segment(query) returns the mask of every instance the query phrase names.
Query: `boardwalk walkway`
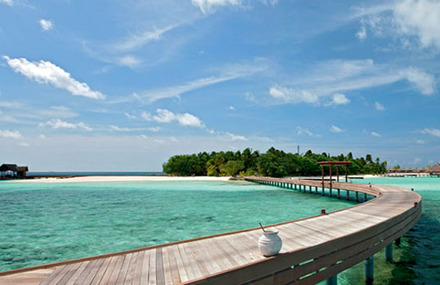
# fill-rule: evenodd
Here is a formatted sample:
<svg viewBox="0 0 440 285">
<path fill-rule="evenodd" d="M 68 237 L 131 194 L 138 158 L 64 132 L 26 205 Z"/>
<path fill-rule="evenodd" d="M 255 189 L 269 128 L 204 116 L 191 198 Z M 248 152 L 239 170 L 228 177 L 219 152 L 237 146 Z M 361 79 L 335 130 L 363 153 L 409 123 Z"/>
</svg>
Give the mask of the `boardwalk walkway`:
<svg viewBox="0 0 440 285">
<path fill-rule="evenodd" d="M 325 280 L 371 256 L 407 232 L 417 221 L 421 212 L 421 198 L 417 193 L 397 187 L 346 183 L 333 183 L 333 188 L 359 191 L 377 197 L 369 201 L 343 210 L 304 219 L 274 225 L 283 241 L 282 251 L 277 256 L 266 258 L 259 254 L 257 242 L 261 234 L 261 229 L 252 229 L 200 238 L 117 253 L 4 272 L 0 272 L 0 284 L 241 284 L 245 283 L 258 284 L 287 284 L 295 281 L 301 284 L 312 284 Z M 295 184 L 311 191 L 321 186 L 321 182 L 308 180 L 263 178 L 247 178 L 250 181 L 288 188 Z"/>
</svg>

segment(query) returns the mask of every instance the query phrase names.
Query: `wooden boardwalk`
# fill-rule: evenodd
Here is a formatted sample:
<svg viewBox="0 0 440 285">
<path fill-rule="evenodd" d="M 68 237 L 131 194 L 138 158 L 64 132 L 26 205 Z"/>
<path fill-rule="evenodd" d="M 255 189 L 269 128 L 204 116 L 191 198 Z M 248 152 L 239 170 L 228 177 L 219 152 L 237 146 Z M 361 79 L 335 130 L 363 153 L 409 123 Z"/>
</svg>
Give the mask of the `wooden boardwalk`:
<svg viewBox="0 0 440 285">
<path fill-rule="evenodd" d="M 286 284 L 294 282 L 301 284 L 313 284 L 325 280 L 371 256 L 407 232 L 419 219 L 421 211 L 421 197 L 417 193 L 397 187 L 333 182 L 333 192 L 337 189 L 354 190 L 377 197 L 369 201 L 343 210 L 299 220 L 291 221 L 271 226 L 278 230 L 283 242 L 281 252 L 277 256 L 266 258 L 259 253 L 257 242 L 262 233 L 259 228 L 177 242 L 111 254 L 15 270 L 0 272 L 0 284 L 241 284 L 245 283 L 258 284 Z M 289 179 L 259 178 L 248 178 L 247 180 L 291 189 L 293 184 L 299 185 L 315 193 L 321 185 L 320 181 Z"/>
</svg>

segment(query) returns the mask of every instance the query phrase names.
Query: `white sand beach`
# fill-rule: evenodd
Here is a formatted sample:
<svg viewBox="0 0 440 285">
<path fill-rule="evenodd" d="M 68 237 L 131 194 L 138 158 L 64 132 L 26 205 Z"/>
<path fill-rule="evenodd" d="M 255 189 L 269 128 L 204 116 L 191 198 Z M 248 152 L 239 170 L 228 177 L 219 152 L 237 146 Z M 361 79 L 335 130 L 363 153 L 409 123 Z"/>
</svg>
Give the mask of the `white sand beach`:
<svg viewBox="0 0 440 285">
<path fill-rule="evenodd" d="M 84 182 L 119 182 L 142 181 L 227 181 L 231 177 L 222 177 L 200 176 L 190 177 L 168 176 L 79 176 L 77 177 L 60 178 L 56 177 L 35 179 L 10 180 L 7 182 L 14 183 L 61 183 Z"/>
</svg>

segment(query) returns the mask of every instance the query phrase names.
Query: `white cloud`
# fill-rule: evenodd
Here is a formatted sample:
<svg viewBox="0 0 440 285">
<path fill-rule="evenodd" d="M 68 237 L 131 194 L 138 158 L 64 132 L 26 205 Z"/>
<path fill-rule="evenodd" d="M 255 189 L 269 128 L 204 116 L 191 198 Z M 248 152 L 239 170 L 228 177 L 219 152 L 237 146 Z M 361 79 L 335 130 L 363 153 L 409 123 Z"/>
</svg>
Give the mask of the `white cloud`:
<svg viewBox="0 0 440 285">
<path fill-rule="evenodd" d="M 274 99 L 287 103 L 317 103 L 318 101 L 318 96 L 317 96 L 306 90 L 293 89 L 284 87 L 282 86 L 275 86 L 270 88 L 269 93 Z"/>
<path fill-rule="evenodd" d="M 146 129 L 152 132 L 158 132 L 162 129 L 159 127 L 151 127 L 149 128 Z"/>
<path fill-rule="evenodd" d="M 382 137 L 382 135 L 378 133 L 373 131 L 374 132 L 369 133 L 373 136 L 378 137 Z"/>
<path fill-rule="evenodd" d="M 332 125 L 330 129 L 331 132 L 336 133 L 343 133 L 341 132 L 345 131 L 340 128 L 334 125 Z"/>
<path fill-rule="evenodd" d="M 25 142 L 21 142 L 20 141 L 19 146 L 25 147 L 29 147 L 30 145 L 30 144 Z"/>
<path fill-rule="evenodd" d="M 49 110 L 40 110 L 39 113 L 47 117 L 68 118 L 73 118 L 78 116 L 78 113 L 74 112 L 69 108 L 64 106 L 51 106 Z"/>
<path fill-rule="evenodd" d="M 146 112 L 142 112 L 141 117 L 147 121 L 151 121 L 152 119 L 152 118 L 151 114 Z"/>
<path fill-rule="evenodd" d="M 113 46 L 118 51 L 131 51 L 140 48 L 146 44 L 150 43 L 148 42 L 156 41 L 160 40 L 162 35 L 176 27 L 177 26 L 171 25 L 161 29 L 155 28 L 151 31 L 147 31 L 142 33 L 130 36 L 129 38 Z"/>
<path fill-rule="evenodd" d="M 41 27 L 44 31 L 48 31 L 52 29 L 53 27 L 53 21 L 51 20 L 40 19 L 39 22 L 39 23 Z"/>
<path fill-rule="evenodd" d="M 440 137 L 440 129 L 428 128 L 424 128 L 424 129 L 419 131 L 419 133 L 433 136 L 438 137 Z"/>
<path fill-rule="evenodd" d="M 340 93 L 337 93 L 333 95 L 330 102 L 326 105 L 329 106 L 345 105 L 349 103 L 350 103 L 350 101 L 345 95 Z"/>
<path fill-rule="evenodd" d="M 395 19 L 400 28 L 400 31 L 405 34 L 417 36 L 422 47 L 427 47 L 434 46 L 440 49 L 440 1 L 426 0 L 406 0 L 397 2 L 393 10 Z"/>
<path fill-rule="evenodd" d="M 122 128 L 117 126 L 111 125 L 110 128 L 112 130 L 120 132 L 127 132 L 132 130 L 128 128 Z"/>
<path fill-rule="evenodd" d="M 246 1 L 244 0 L 191 0 L 193 5 L 197 7 L 205 14 L 215 11 L 216 7 L 232 6 L 236 6 L 238 7 L 243 6 Z M 261 0 L 259 1 L 266 5 L 271 5 L 273 6 L 277 4 L 279 0 Z"/>
<path fill-rule="evenodd" d="M 15 139 L 19 139 L 23 138 L 20 132 L 16 130 L 15 131 L 7 130 L 0 130 L 0 137 L 5 138 Z"/>
<path fill-rule="evenodd" d="M 425 71 L 415 68 L 411 67 L 401 71 L 402 77 L 406 78 L 409 82 L 413 84 L 422 94 L 426 95 L 430 95 L 434 93 L 436 88 L 435 85 L 436 85 L 434 76 L 425 72 Z"/>
<path fill-rule="evenodd" d="M 415 141 L 417 144 L 424 144 L 427 143 L 423 140 L 419 140 L 419 139 Z"/>
<path fill-rule="evenodd" d="M 421 93 L 425 95 L 434 94 L 436 87 L 435 77 L 422 70 L 413 67 L 401 69 L 385 65 L 377 65 L 370 59 L 366 60 L 335 60 L 327 61 L 312 65 L 308 68 L 301 71 L 301 73 L 291 75 L 292 79 L 287 86 L 276 85 L 270 88 L 269 93 L 272 98 L 276 99 L 276 103 L 300 103 L 319 104 L 325 98 L 331 97 L 330 103 L 324 104 L 327 106 L 337 104 L 346 104 L 350 101 L 343 93 L 350 91 L 366 89 L 391 84 L 405 80 L 411 84 Z"/>
<path fill-rule="evenodd" d="M 66 90 L 72 94 L 72 95 L 83 96 L 94 99 L 103 99 L 106 97 L 100 92 L 91 90 L 89 86 L 85 83 L 79 82 L 72 78 L 70 74 L 59 67 L 48 61 L 30 62 L 25 58 L 18 58 L 12 59 L 6 56 L 4 56 L 9 66 L 16 72 L 21 74 L 30 79 L 42 84 L 49 84 L 57 88 Z"/>
<path fill-rule="evenodd" d="M 157 114 L 152 117 L 153 120 L 160 123 L 167 123 L 176 122 L 182 126 L 197 127 L 201 128 L 204 127 L 204 126 L 200 119 L 193 115 L 188 113 L 178 114 L 165 109 L 157 109 L 156 112 Z"/>
<path fill-rule="evenodd" d="M 136 119 L 136 115 L 132 115 L 126 112 L 124 112 L 124 115 L 129 119 Z"/>
<path fill-rule="evenodd" d="M 45 123 L 41 123 L 38 125 L 43 126 L 49 126 L 53 128 L 54 129 L 82 129 L 88 131 L 92 131 L 93 129 L 89 127 L 82 122 L 76 123 L 71 123 L 57 119 L 53 119 Z"/>
<path fill-rule="evenodd" d="M 361 27 L 356 34 L 356 37 L 360 40 L 362 41 L 366 39 L 367 37 L 367 32 L 365 26 L 361 26 Z"/>
<path fill-rule="evenodd" d="M 7 4 L 5 5 L 13 6 L 15 4 L 13 0 L 0 0 L 0 3 Z"/>
<path fill-rule="evenodd" d="M 130 55 L 124 55 L 126 56 L 119 57 L 117 60 L 119 64 L 119 65 L 133 68 L 138 66 L 141 65 L 142 62 L 143 61 L 138 58 L 134 56 Z"/>
<path fill-rule="evenodd" d="M 235 111 L 236 110 L 234 106 L 229 106 L 227 109 L 230 111 Z"/>
<path fill-rule="evenodd" d="M 246 141 L 248 140 L 245 136 L 235 135 L 231 133 L 227 132 L 226 134 L 226 138 L 231 141 Z"/>
<path fill-rule="evenodd" d="M 431 47 L 440 48 L 440 2 L 437 0 L 398 0 L 393 3 L 376 5 L 366 8 L 358 8 L 356 14 L 351 18 L 361 18 L 361 23 L 369 25 L 372 31 L 376 36 L 390 38 L 394 38 L 400 40 L 400 46 L 410 48 L 415 46 L 413 43 L 415 39 L 418 47 L 425 48 Z"/>
<path fill-rule="evenodd" d="M 385 111 L 385 107 L 381 104 L 379 102 L 375 102 L 375 109 L 379 111 Z"/>
<path fill-rule="evenodd" d="M 312 133 L 310 130 L 300 127 L 297 127 L 297 135 L 302 136 L 300 135 L 305 135 L 313 137 L 319 137 L 322 135 Z"/>
<path fill-rule="evenodd" d="M 200 79 L 188 82 L 181 85 L 173 86 L 155 90 L 145 91 L 137 97 L 148 99 L 147 100 L 151 103 L 158 100 L 168 98 L 173 98 L 178 97 L 182 94 L 194 90 L 219 83 L 229 81 L 240 78 L 249 76 L 262 71 L 266 70 L 268 68 L 266 63 L 261 63 L 265 60 L 259 59 L 255 59 L 256 63 L 252 64 L 236 64 L 228 66 L 222 71 L 220 76 L 215 76 L 207 77 Z"/>
</svg>

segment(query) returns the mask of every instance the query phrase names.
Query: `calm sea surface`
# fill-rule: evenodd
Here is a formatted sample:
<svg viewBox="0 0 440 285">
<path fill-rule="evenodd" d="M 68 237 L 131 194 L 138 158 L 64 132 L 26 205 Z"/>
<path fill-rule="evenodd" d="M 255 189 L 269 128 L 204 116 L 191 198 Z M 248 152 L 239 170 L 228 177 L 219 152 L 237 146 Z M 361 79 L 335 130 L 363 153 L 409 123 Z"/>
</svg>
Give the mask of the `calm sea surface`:
<svg viewBox="0 0 440 285">
<path fill-rule="evenodd" d="M 309 195 L 283 190 L 273 187 L 244 182 L 150 182 L 74 183 L 14 183 L 0 182 L 0 271 L 34 265 L 130 249 L 168 242 L 258 226 L 259 220 L 265 225 L 319 214 L 322 207 L 331 212 L 354 204 L 316 195 Z"/>
<path fill-rule="evenodd" d="M 323 208 L 331 211 L 353 205 L 352 203 L 324 197 L 284 190 L 273 187 L 241 182 L 168 182 L 56 183 L 52 184 L 0 182 L 0 271 L 28 266 L 124 250 L 195 237 L 258 226 L 258 221 L 269 224 L 315 215 Z M 373 178 L 353 181 L 361 183 L 386 184 L 415 189 L 423 198 L 423 214 L 417 225 L 403 237 L 400 248 L 394 247 L 394 263 L 386 263 L 383 252 L 375 254 L 375 284 L 440 284 L 440 178 Z M 338 275 L 339 284 L 365 284 L 362 263 Z"/>
</svg>

